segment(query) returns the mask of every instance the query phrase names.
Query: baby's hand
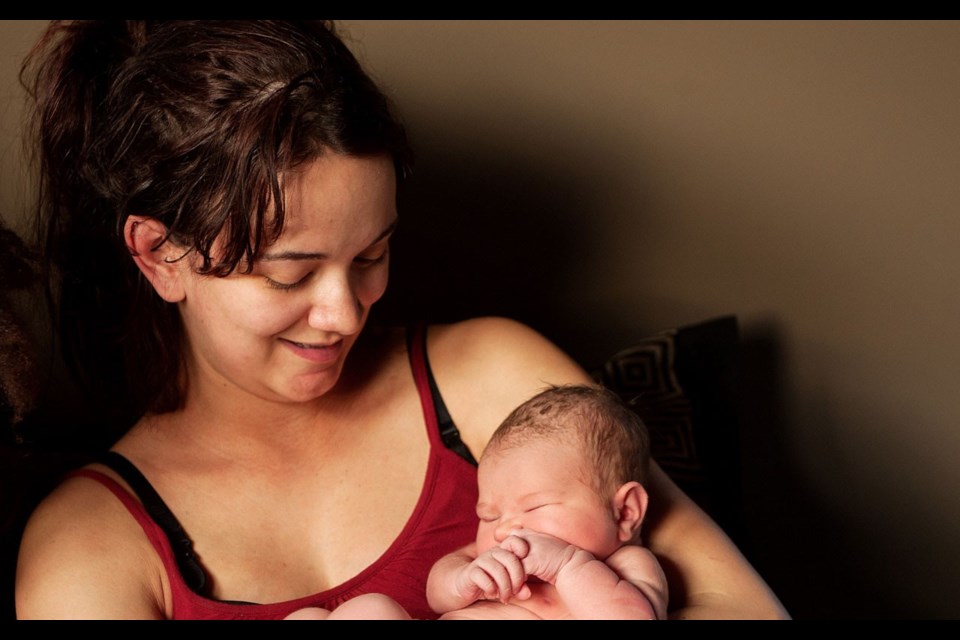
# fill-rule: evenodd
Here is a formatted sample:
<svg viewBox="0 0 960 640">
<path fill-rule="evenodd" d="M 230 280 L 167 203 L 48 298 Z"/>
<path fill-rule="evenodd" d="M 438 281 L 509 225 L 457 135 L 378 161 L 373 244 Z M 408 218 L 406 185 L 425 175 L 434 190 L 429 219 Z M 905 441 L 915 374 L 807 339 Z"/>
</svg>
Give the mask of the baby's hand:
<svg viewBox="0 0 960 640">
<path fill-rule="evenodd" d="M 525 584 L 526 575 L 520 558 L 508 548 L 494 547 L 480 555 L 461 571 L 456 580 L 455 586 L 459 595 L 470 602 L 481 599 L 498 600 L 505 603 L 513 597 L 520 599 L 530 598 L 530 590 Z"/>
<path fill-rule="evenodd" d="M 512 532 L 510 536 L 501 543 L 501 548 L 507 548 L 522 560 L 523 569 L 526 576 L 532 576 L 551 584 L 555 583 L 560 572 L 581 549 L 553 536 L 536 532 L 531 530 L 521 529 Z"/>
</svg>

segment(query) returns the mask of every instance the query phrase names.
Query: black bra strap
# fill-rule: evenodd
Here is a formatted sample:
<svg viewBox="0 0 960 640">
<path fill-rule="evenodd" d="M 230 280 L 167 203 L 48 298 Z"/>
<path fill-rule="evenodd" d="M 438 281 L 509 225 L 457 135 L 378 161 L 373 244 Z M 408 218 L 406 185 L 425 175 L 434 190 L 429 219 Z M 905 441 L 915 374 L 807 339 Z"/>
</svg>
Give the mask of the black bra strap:
<svg viewBox="0 0 960 640">
<path fill-rule="evenodd" d="M 458 430 L 451 417 L 445 405 L 431 370 L 427 353 L 426 326 L 416 327 L 422 334 L 422 357 L 438 422 L 441 438 L 445 446 L 476 467 L 477 462 L 467 446 L 463 443 Z M 406 335 L 407 339 L 408 353 L 412 355 L 413 329 L 408 328 Z"/>
<path fill-rule="evenodd" d="M 207 575 L 197 559 L 191 541 L 173 514 L 143 474 L 126 458 L 117 452 L 109 451 L 98 457 L 97 461 L 112 469 L 127 482 L 134 491 L 151 517 L 166 534 L 174 551 L 175 558 L 183 578 L 192 591 L 200 595 L 206 595 L 207 583 Z"/>
</svg>

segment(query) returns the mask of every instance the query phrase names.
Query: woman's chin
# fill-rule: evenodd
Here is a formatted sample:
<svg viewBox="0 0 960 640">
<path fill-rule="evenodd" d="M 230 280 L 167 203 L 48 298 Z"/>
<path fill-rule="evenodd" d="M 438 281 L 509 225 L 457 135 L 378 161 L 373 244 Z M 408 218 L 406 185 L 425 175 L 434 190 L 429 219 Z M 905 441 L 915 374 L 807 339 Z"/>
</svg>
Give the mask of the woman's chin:
<svg viewBox="0 0 960 640">
<path fill-rule="evenodd" d="M 300 374 L 289 384 L 288 389 L 283 395 L 291 402 L 310 402 L 328 395 L 337 385 L 341 376 L 342 368 L 339 364 L 323 371 Z"/>
</svg>

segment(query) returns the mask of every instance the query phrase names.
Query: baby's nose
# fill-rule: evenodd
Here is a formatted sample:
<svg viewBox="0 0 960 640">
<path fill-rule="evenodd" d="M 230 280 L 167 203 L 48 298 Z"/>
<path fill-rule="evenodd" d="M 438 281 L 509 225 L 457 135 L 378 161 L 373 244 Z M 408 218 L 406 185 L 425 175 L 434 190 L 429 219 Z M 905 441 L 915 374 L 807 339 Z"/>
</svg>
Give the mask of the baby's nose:
<svg viewBox="0 0 960 640">
<path fill-rule="evenodd" d="M 502 517 L 495 531 L 495 539 L 498 543 L 504 540 L 514 531 L 522 528 L 519 517 Z"/>
</svg>

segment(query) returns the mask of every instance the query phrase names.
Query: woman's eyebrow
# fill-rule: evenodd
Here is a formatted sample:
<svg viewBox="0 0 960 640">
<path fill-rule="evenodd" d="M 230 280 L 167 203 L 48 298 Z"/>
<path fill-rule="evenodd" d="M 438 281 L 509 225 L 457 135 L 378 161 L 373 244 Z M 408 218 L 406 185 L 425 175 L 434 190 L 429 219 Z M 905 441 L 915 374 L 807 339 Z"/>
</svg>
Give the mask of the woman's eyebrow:
<svg viewBox="0 0 960 640">
<path fill-rule="evenodd" d="M 320 260 L 328 258 L 329 254 L 318 252 L 285 251 L 274 253 L 267 253 L 261 256 L 259 260 L 266 261 L 295 260 Z M 392 234 L 396 228 L 398 222 L 398 218 L 394 218 L 392 222 L 371 242 L 369 246 L 373 245 Z"/>
</svg>

